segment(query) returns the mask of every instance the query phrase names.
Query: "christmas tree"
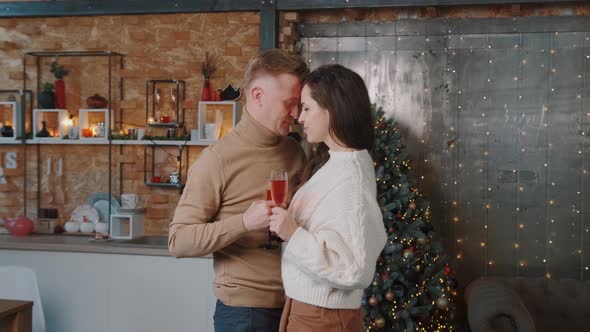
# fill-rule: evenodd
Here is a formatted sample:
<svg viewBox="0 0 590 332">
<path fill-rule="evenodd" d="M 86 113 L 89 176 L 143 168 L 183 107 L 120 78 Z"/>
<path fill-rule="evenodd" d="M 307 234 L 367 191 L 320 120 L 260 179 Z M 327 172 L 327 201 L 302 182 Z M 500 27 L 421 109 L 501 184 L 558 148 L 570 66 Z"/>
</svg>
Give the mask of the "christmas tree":
<svg viewBox="0 0 590 332">
<path fill-rule="evenodd" d="M 364 293 L 362 304 L 364 311 L 364 331 L 453 331 L 452 321 L 455 314 L 454 298 L 456 294 L 456 281 L 452 275 L 452 268 L 448 264 L 441 247 L 433 239 L 433 227 L 430 221 L 429 204 L 415 187 L 408 174 L 410 169 L 405 148 L 400 141 L 397 125 L 392 119 L 385 118 L 383 109 L 375 107 L 375 146 L 373 155 L 376 173 L 378 200 L 382 210 L 384 224 L 388 237 L 386 244 L 377 262 L 374 280 Z"/>
</svg>

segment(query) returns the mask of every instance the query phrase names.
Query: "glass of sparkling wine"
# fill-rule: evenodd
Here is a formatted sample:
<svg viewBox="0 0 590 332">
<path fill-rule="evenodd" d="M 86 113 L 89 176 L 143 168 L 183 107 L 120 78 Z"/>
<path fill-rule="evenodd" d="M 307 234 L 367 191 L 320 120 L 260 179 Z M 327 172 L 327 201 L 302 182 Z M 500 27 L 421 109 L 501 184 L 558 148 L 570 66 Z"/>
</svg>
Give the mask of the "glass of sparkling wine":
<svg viewBox="0 0 590 332">
<path fill-rule="evenodd" d="M 279 207 L 285 208 L 288 191 L 288 175 L 285 170 L 277 169 L 272 169 L 269 182 L 269 188 L 267 188 L 266 196 L 267 200 L 271 198 L 275 205 Z M 281 239 L 269 230 L 268 233 L 268 238 L 267 242 L 265 246 L 266 249 L 274 249 L 278 248 L 278 243 L 283 242 Z"/>
</svg>

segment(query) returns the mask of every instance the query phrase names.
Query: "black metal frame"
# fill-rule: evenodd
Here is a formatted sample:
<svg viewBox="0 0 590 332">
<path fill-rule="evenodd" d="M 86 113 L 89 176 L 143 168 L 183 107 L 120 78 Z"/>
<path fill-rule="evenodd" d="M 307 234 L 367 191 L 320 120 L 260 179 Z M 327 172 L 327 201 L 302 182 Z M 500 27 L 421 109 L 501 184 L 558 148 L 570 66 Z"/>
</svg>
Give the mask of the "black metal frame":
<svg viewBox="0 0 590 332">
<path fill-rule="evenodd" d="M 187 145 L 170 144 L 166 144 L 165 141 L 161 144 L 157 144 L 157 141 L 153 141 L 153 144 L 150 146 L 151 150 L 151 170 L 150 168 L 151 179 L 148 180 L 147 176 L 148 172 L 148 146 L 144 146 L 144 185 L 152 187 L 178 188 L 181 195 L 185 185 L 183 181 L 182 171 L 183 163 L 182 159 L 183 155 L 183 151 L 187 150 L 186 151 L 186 165 L 189 165 L 189 149 L 185 149 Z M 177 157 L 179 164 L 178 172 L 179 174 L 179 184 L 173 184 L 165 182 L 153 182 L 152 180 L 155 175 L 155 151 L 156 147 L 160 147 L 162 149 L 172 147 L 177 147 L 179 151 Z M 188 178 L 188 168 L 186 172 Z"/>
<path fill-rule="evenodd" d="M 153 127 L 177 127 L 179 128 L 184 126 L 186 108 L 182 106 L 182 113 L 180 111 L 180 103 L 185 101 L 186 93 L 186 84 L 184 80 L 168 79 L 160 79 L 156 80 L 146 80 L 146 125 Z M 149 99 L 152 95 L 151 112 L 152 117 L 155 117 L 155 108 L 156 108 L 154 95 L 158 84 L 176 84 L 176 96 L 177 100 L 176 105 L 176 111 L 175 118 L 176 122 L 172 123 L 167 123 L 151 124 L 147 122 L 150 112 L 150 106 Z"/>
<path fill-rule="evenodd" d="M 119 63 L 120 69 L 123 69 L 123 54 L 110 51 L 66 51 L 48 52 L 44 51 L 42 52 L 26 52 L 23 57 L 23 90 L 26 91 L 27 83 L 27 57 L 31 56 L 35 57 L 35 64 L 37 72 L 36 79 L 36 95 L 38 96 L 40 91 L 41 79 L 40 70 L 41 72 L 41 58 L 54 57 L 86 57 L 107 56 L 109 64 L 108 81 L 108 99 L 109 117 L 110 121 L 114 122 L 112 103 L 112 73 L 113 57 L 119 57 Z M 36 144 L 37 168 L 37 209 L 39 209 L 41 197 L 40 193 L 41 173 L 41 169 L 39 165 L 41 154 L 41 144 Z M 108 138 L 109 145 L 108 190 L 110 195 L 112 192 L 112 144 L 109 133 L 106 133 Z M 33 120 L 33 108 L 31 108 L 31 128 L 34 133 L 36 129 Z M 121 89 L 119 98 L 122 100 L 122 78 L 120 84 Z M 109 203 L 109 218 L 111 214 L 111 207 Z M 24 132 L 23 136 L 26 140 L 26 135 Z M 122 122 L 122 111 L 120 115 Z M 25 207 L 25 216 L 26 214 L 26 205 Z M 23 124 L 24 127 L 24 119 Z M 26 188 L 25 193 L 26 196 Z"/>
<path fill-rule="evenodd" d="M 16 146 L 23 146 L 23 153 L 26 161 L 26 147 L 25 141 L 26 143 L 25 123 L 27 96 L 28 94 L 29 108 L 32 109 L 33 107 L 32 94 L 32 90 L 26 90 L 22 89 L 20 90 L 0 90 L 0 93 L 18 93 L 21 97 L 21 110 L 20 123 L 16 124 L 20 127 L 21 138 L 21 142 Z M 26 195 L 27 181 L 27 171 L 26 162 L 25 160 L 24 164 L 23 185 L 23 212 L 26 217 L 27 214 L 27 199 Z M 5 144 L 0 143 L 0 147 Z"/>
<path fill-rule="evenodd" d="M 179 105 L 186 100 L 186 85 L 184 80 L 170 79 L 159 79 L 155 80 L 146 80 L 146 126 L 151 127 L 176 128 L 184 128 L 185 122 L 185 116 L 186 108 Z M 149 116 L 155 117 L 155 108 L 156 108 L 154 95 L 158 84 L 176 84 L 176 122 L 172 123 L 164 123 L 150 124 L 148 121 Z M 180 154 L 176 157 L 179 162 L 179 184 L 163 183 L 155 183 L 147 179 L 148 170 L 147 166 L 148 152 L 148 146 L 144 146 L 144 185 L 155 187 L 179 188 L 181 193 L 184 186 L 182 179 L 182 160 L 183 150 L 186 145 L 168 144 L 165 140 L 158 144 L 159 141 L 152 141 L 151 150 L 151 178 L 155 177 L 155 150 L 156 146 L 178 146 Z M 188 166 L 188 159 L 189 149 L 187 149 L 186 160 Z M 182 107 L 182 113 L 179 111 Z M 151 95 L 151 103 L 150 102 Z M 151 104 L 151 112 L 150 111 Z"/>
<path fill-rule="evenodd" d="M 446 6 L 486 5 L 528 4 L 544 4 L 567 3 L 583 3 L 587 1 L 583 0 L 511 0 L 507 1 L 497 0 L 345 0 L 277 0 L 277 8 L 281 11 L 290 11 L 295 10 L 299 11 L 325 9 L 370 8 L 405 7 L 423 7 Z"/>
<path fill-rule="evenodd" d="M 517 4 L 530 4 L 583 3 L 587 0 L 511 0 L 507 1 L 497 0 L 346 0 L 202 0 L 105 0 L 101 1 L 89 0 L 69 0 L 61 1 L 0 2 L 0 18 L 7 17 L 36 17 L 69 16 L 115 15 L 130 14 L 157 14 L 203 12 L 241 12 L 245 11 L 258 12 L 261 16 L 259 32 L 261 50 L 277 47 L 278 15 L 280 11 L 303 11 L 323 9 L 335 9 L 405 7 L 449 6 L 484 5 Z"/>
</svg>

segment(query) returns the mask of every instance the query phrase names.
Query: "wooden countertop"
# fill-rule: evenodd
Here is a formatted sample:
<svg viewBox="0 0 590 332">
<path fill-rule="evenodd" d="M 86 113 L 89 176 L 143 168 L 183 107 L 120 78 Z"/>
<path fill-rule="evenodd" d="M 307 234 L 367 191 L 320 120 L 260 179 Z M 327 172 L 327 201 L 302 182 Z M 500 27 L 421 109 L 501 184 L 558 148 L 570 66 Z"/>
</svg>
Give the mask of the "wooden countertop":
<svg viewBox="0 0 590 332">
<path fill-rule="evenodd" d="M 159 237 L 155 236 L 151 236 L 151 240 L 156 240 L 144 244 L 130 243 L 124 240 L 98 241 L 94 241 L 92 237 L 75 236 L 67 235 L 46 235 L 34 234 L 34 235 L 23 237 L 14 237 L 10 235 L 0 235 L 0 250 L 22 250 L 45 251 L 76 252 L 115 254 L 156 256 L 171 256 L 168 250 L 167 243 L 167 237 L 163 236 Z"/>
<path fill-rule="evenodd" d="M 4 299 L 0 299 L 0 319 L 14 314 L 32 307 L 33 303 L 32 301 L 10 300 Z"/>
</svg>

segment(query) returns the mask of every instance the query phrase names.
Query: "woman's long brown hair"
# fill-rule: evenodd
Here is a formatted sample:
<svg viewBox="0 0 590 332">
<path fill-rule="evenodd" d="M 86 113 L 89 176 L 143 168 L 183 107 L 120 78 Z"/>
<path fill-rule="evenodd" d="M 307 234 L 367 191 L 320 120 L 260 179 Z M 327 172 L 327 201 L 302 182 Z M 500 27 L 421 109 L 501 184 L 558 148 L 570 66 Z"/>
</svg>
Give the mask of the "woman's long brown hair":
<svg viewBox="0 0 590 332">
<path fill-rule="evenodd" d="M 343 146 L 360 150 L 365 149 L 371 151 L 374 144 L 374 125 L 369 95 L 363 79 L 355 72 L 338 64 L 321 66 L 303 78 L 302 86 L 308 86 L 311 91 L 311 96 L 320 106 L 328 111 L 330 116 L 330 135 L 335 142 L 340 142 Z M 303 182 L 307 181 L 320 168 L 326 163 L 329 158 L 328 147 L 322 142 L 314 145 L 309 161 L 303 172 Z"/>
</svg>

